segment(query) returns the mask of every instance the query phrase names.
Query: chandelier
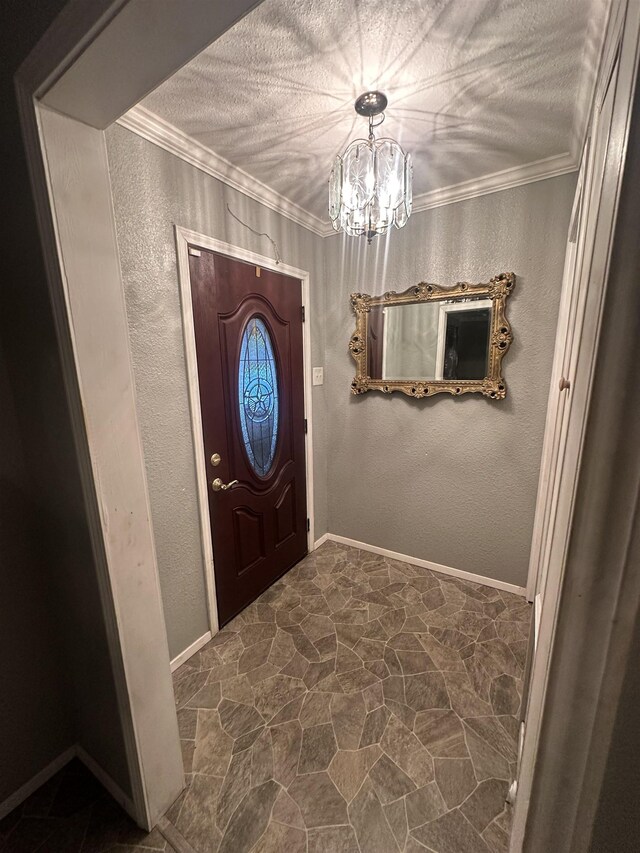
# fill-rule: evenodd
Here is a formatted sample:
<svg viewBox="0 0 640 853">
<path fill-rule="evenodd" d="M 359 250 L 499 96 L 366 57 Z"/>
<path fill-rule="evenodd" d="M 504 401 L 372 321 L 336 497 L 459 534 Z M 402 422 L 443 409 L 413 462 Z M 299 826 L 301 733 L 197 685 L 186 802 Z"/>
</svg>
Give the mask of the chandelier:
<svg viewBox="0 0 640 853">
<path fill-rule="evenodd" d="M 344 230 L 350 236 L 366 236 L 368 243 L 378 234 L 385 234 L 392 225 L 401 229 L 408 221 L 412 207 L 412 172 L 411 155 L 405 153 L 397 142 L 389 138 L 374 138 L 374 129 L 384 122 L 384 111 L 388 102 L 383 92 L 373 91 L 362 94 L 355 102 L 355 109 L 358 114 L 368 118 L 369 132 L 367 139 L 356 139 L 349 144 L 343 154 L 336 156 L 329 179 L 329 213 L 334 231 Z M 381 117 L 374 123 L 375 116 Z"/>
</svg>

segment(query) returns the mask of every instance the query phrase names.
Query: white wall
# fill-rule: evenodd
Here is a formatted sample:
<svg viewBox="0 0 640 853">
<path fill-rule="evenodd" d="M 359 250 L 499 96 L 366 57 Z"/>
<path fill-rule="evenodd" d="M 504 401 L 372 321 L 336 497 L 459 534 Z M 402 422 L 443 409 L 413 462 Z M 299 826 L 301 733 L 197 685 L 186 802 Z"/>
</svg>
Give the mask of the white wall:
<svg viewBox="0 0 640 853">
<path fill-rule="evenodd" d="M 414 214 L 405 228 L 371 244 L 340 235 L 325 240 L 327 350 L 328 464 L 329 526 L 331 533 L 524 587 L 526 578 L 568 224 L 576 177 L 568 175 Z M 372 392 L 357 398 L 349 395 L 355 364 L 346 347 L 355 325 L 348 294 L 357 291 L 380 294 L 388 290 L 400 291 L 424 279 L 444 286 L 459 281 L 481 282 L 502 271 L 514 271 L 518 281 L 506 308 L 516 338 L 503 364 L 509 393 L 505 401 L 491 401 L 475 394 L 457 398 L 440 395 L 421 400 Z"/>
<path fill-rule="evenodd" d="M 324 280 L 322 239 L 125 129 L 114 125 L 106 134 L 137 395 L 163 600 L 171 657 L 175 657 L 208 630 L 194 463 L 173 226 L 176 224 L 264 255 L 272 255 L 272 246 L 265 238 L 257 237 L 227 214 L 226 204 L 255 230 L 268 232 L 277 243 L 284 262 L 310 272 L 312 357 L 314 366 L 324 365 Z M 324 387 L 313 388 L 315 507 L 316 537 L 327 531 Z"/>
</svg>

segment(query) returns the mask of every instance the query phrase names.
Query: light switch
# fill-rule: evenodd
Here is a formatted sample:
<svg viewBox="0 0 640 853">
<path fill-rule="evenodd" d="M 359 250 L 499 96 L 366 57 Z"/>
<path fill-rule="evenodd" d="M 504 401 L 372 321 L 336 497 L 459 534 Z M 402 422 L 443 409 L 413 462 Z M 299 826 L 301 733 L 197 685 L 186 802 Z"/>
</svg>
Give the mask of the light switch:
<svg viewBox="0 0 640 853">
<path fill-rule="evenodd" d="M 313 367 L 313 377 L 312 381 L 314 386 L 323 384 L 323 367 Z"/>
</svg>

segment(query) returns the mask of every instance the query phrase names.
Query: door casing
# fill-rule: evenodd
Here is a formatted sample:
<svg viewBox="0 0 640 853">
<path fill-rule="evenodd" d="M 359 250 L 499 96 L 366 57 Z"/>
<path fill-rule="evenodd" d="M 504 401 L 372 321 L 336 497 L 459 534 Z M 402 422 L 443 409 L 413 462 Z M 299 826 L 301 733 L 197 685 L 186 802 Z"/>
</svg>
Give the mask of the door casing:
<svg viewBox="0 0 640 853">
<path fill-rule="evenodd" d="M 590 137 L 585 140 L 569 229 L 556 341 L 549 394 L 527 584 L 527 599 L 539 608 L 543 599 L 548 567 L 550 543 L 553 537 L 558 494 L 559 478 L 567 454 L 566 433 L 569 414 L 586 422 L 591 390 L 582 398 L 575 400 L 571 389 L 561 389 L 561 378 L 567 378 L 575 385 L 575 372 L 577 368 L 590 375 L 597 354 L 598 334 L 597 315 L 585 316 L 587 291 L 597 287 L 604 293 L 605 280 L 589 281 L 590 248 L 594 237 L 597 205 L 604 175 L 604 167 L 598 183 L 594 181 L 595 159 L 597 155 L 595 140 Z M 622 3 L 618 3 L 610 19 L 600 65 L 600 77 L 594 96 L 594 115 L 598 117 L 610 84 L 621 39 L 624 19 Z M 577 479 L 581 455 L 581 446 L 569 463 Z M 595 316 L 596 330 L 589 329 Z M 583 335 L 585 324 L 588 333 Z"/>
<path fill-rule="evenodd" d="M 313 550 L 314 538 L 314 501 L 312 389 L 310 273 L 306 271 L 213 238 L 176 225 L 175 233 L 188 390 L 197 484 L 199 519 L 210 631 L 213 636 L 218 630 L 218 619 L 212 538 L 208 499 L 209 487 L 204 449 L 196 350 L 188 254 L 189 243 L 225 256 L 302 280 L 302 302 L 305 314 L 303 329 L 303 358 L 305 414 L 307 425 L 305 441 L 307 515 L 309 519 L 309 528 L 307 532 L 307 545 L 309 551 Z"/>
<path fill-rule="evenodd" d="M 596 119 L 603 104 L 617 58 L 617 80 L 602 186 L 591 186 L 592 167 L 588 169 L 584 212 L 587 241 L 579 241 L 576 258 L 568 257 L 580 269 L 584 261 L 589 280 L 581 296 L 590 303 L 581 312 L 571 360 L 572 405 L 568 407 L 567 440 L 555 464 L 562 466 L 554 489 L 544 483 L 536 520 L 540 534 L 547 501 L 554 501 L 552 523 L 548 532 L 548 570 L 543 578 L 542 607 L 536 614 L 536 642 L 509 853 L 517 853 L 547 827 L 554 803 L 560 801 L 558 768 L 553 768 L 543 734 L 548 735 L 555 709 L 550 707 L 552 699 L 568 707 L 574 701 L 573 714 L 577 716 L 577 707 L 585 718 L 579 729 L 585 735 L 570 754 L 566 740 L 553 756 L 563 762 L 562 798 L 576 807 L 575 813 L 563 812 L 563 835 L 587 836 L 589 823 L 580 819 L 578 809 L 598 792 L 598 780 L 583 773 L 588 763 L 595 767 L 593 743 L 601 750 L 611 721 L 603 712 L 597 722 L 598 704 L 606 705 L 607 683 L 620 678 L 621 662 L 628 651 L 628 638 L 622 630 L 614 637 L 618 624 L 624 624 L 637 602 L 638 589 L 630 590 L 626 601 L 604 593 L 603 572 L 612 591 L 627 573 L 627 559 L 633 552 L 633 532 L 629 537 L 626 555 L 615 554 L 606 566 L 587 560 L 583 554 L 576 558 L 582 543 L 603 534 L 609 539 L 610 519 L 604 531 L 574 515 L 594 487 L 586 484 L 584 469 L 598 470 L 600 460 L 581 455 L 590 438 L 597 435 L 603 449 L 620 422 L 614 421 L 604 434 L 601 424 L 595 424 L 591 401 L 603 393 L 593 382 L 601 360 L 615 349 L 602 350 L 602 325 L 606 321 L 607 293 L 615 244 L 618 205 L 623 187 L 636 78 L 640 64 L 640 0 L 616 0 L 612 5 L 594 104 Z M 579 652 L 591 645 L 609 654 L 610 668 L 586 665 Z M 538 582 L 538 557 L 546 546 L 541 536 L 532 555 L 529 596 L 536 594 Z M 570 684 L 565 672 L 558 688 L 557 671 L 572 654 L 572 675 L 579 684 Z M 618 299 L 634 285 L 627 277 L 621 285 L 618 278 Z M 562 646 L 562 627 L 570 625 L 571 644 Z M 606 475 L 614 472 L 601 465 L 599 486 L 607 487 Z M 583 590 L 568 607 L 569 590 L 578 586 Z M 602 594 L 591 599 L 587 592 L 602 586 Z M 596 146 L 592 137 L 588 155 L 594 159 Z M 566 730 L 572 729 L 569 716 L 561 717 Z M 554 358 L 564 357 L 564 340 Z M 633 312 L 634 296 L 628 298 L 629 312 Z M 559 381 L 555 364 L 551 381 Z M 546 774 L 541 771 L 542 759 L 547 761 Z M 599 725 L 599 736 L 589 739 Z M 623 483 L 623 471 L 614 471 Z M 609 206 L 601 204 L 606 192 Z M 614 387 L 617 376 L 608 378 Z M 544 441 L 550 454 L 552 443 Z"/>
</svg>

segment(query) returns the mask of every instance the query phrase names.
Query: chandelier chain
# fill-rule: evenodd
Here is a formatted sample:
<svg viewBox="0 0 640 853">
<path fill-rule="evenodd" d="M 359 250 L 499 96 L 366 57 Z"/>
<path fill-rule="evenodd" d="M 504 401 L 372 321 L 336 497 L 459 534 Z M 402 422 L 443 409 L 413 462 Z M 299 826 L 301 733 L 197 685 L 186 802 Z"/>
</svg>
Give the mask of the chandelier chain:
<svg viewBox="0 0 640 853">
<path fill-rule="evenodd" d="M 370 141 L 374 141 L 374 135 L 373 130 L 381 125 L 385 119 L 385 115 L 384 112 L 380 114 L 380 119 L 376 122 L 374 122 L 374 115 L 369 116 L 369 135 L 368 137 Z"/>
</svg>

